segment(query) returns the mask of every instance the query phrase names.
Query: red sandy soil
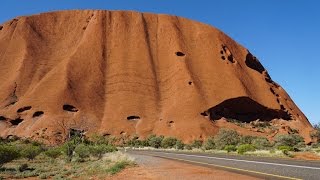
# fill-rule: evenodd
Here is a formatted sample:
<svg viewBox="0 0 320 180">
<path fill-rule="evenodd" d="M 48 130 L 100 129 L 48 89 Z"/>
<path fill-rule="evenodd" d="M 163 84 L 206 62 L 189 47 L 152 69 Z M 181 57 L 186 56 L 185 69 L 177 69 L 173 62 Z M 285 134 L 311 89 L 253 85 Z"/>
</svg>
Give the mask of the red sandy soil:
<svg viewBox="0 0 320 180">
<path fill-rule="evenodd" d="M 270 121 L 279 129 L 272 134 L 289 134 L 294 128 L 309 143 L 312 127 L 304 115 L 281 86 L 274 82 L 260 63 L 248 50 L 214 27 L 180 17 L 127 11 L 76 10 L 45 13 L 30 16 L 18 17 L 0 25 L 0 136 L 5 137 L 12 135 L 41 139 L 50 143 L 59 143 L 69 128 L 80 129 L 93 133 L 99 133 L 106 136 L 122 136 L 137 135 L 142 138 L 152 134 L 178 137 L 186 142 L 196 139 L 204 139 L 217 133 L 220 128 L 233 126 L 220 119 L 229 118 L 250 122 L 257 120 Z M 257 132 L 243 128 L 236 128 L 241 134 L 257 134 Z M 258 132 L 262 136 L 268 136 L 267 132 Z"/>
<path fill-rule="evenodd" d="M 295 159 L 308 160 L 315 160 L 320 161 L 320 156 L 317 155 L 313 153 L 309 152 L 296 152 L 294 153 L 294 157 Z"/>
<path fill-rule="evenodd" d="M 139 180 L 164 180 L 162 179 L 171 180 L 210 180 L 215 179 L 219 180 L 224 179 L 229 180 L 227 179 L 234 180 L 232 179 L 243 180 L 253 180 L 258 178 L 248 176 L 213 168 L 205 167 L 179 162 L 157 158 L 151 157 L 145 157 L 150 158 L 156 163 L 149 164 L 151 163 L 143 163 L 137 167 L 128 168 L 116 175 L 105 179 L 118 180 L 126 179 Z"/>
</svg>

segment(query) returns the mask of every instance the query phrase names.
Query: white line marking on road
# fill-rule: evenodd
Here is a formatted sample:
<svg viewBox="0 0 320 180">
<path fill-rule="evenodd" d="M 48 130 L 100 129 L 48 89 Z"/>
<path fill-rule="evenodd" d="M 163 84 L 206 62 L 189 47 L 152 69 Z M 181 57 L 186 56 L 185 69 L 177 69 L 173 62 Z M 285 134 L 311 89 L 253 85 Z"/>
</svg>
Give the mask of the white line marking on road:
<svg viewBox="0 0 320 180">
<path fill-rule="evenodd" d="M 295 165 L 285 164 L 273 163 L 257 161 L 243 160 L 237 159 L 223 158 L 208 156 L 197 155 L 183 154 L 173 153 L 161 152 L 159 153 L 168 154 L 182 156 L 187 156 L 203 158 L 217 159 L 222 160 L 232 161 L 245 162 L 250 163 L 263 164 L 270 165 L 283 166 L 299 168 L 310 169 L 316 170 L 320 170 L 320 167 L 313 167 L 305 166 Z"/>
</svg>

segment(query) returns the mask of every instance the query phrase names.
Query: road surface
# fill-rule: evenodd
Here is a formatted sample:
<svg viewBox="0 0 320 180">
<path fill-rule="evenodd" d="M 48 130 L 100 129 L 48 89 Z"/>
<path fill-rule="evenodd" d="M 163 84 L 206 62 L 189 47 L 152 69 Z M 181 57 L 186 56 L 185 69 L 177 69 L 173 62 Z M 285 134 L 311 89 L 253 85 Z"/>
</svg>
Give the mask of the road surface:
<svg viewBox="0 0 320 180">
<path fill-rule="evenodd" d="M 309 161 L 295 160 L 276 158 L 252 157 L 245 156 L 225 155 L 221 155 L 205 153 L 194 153 L 178 152 L 158 151 L 136 150 L 127 150 L 128 153 L 145 155 L 164 158 L 181 161 L 208 167 L 214 167 L 219 168 L 230 171 L 262 178 L 265 179 L 297 179 L 316 180 L 320 180 L 320 161 Z"/>
</svg>

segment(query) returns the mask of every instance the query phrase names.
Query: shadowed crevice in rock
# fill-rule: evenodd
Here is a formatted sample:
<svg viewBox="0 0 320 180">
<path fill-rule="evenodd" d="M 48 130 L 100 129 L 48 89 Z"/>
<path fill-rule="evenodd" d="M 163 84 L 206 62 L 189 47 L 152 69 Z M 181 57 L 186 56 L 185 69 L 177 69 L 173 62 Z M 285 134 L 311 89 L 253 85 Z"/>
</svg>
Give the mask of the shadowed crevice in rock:
<svg viewBox="0 0 320 180">
<path fill-rule="evenodd" d="M 44 113 L 43 111 L 38 111 L 34 112 L 33 117 L 32 115 L 33 118 L 42 116 Z"/>
<path fill-rule="evenodd" d="M 252 69 L 257 71 L 262 74 L 265 70 L 265 68 L 263 66 L 255 56 L 253 56 L 248 50 L 248 55 L 247 53 L 245 62 L 248 67 Z"/>
<path fill-rule="evenodd" d="M 129 116 L 128 115 L 127 120 L 139 120 L 140 118 L 140 116 Z"/>
<path fill-rule="evenodd" d="M 72 105 L 66 104 L 64 105 L 63 106 L 63 110 L 71 112 L 78 112 L 78 109 Z"/>
<path fill-rule="evenodd" d="M 0 116 L 0 121 L 5 121 L 7 118 L 3 116 Z"/>
<path fill-rule="evenodd" d="M 226 100 L 219 104 L 207 110 L 210 116 L 211 121 L 212 120 L 218 120 L 222 118 L 222 117 L 226 118 L 230 118 L 239 120 L 243 122 L 250 122 L 259 119 L 262 121 L 270 121 L 277 118 L 286 120 L 290 120 L 292 119 L 290 115 L 282 109 L 279 110 L 275 109 L 271 109 L 264 106 L 251 99 L 248 97 L 237 97 L 239 98 L 234 98 Z"/>
<path fill-rule="evenodd" d="M 19 108 L 17 111 L 17 113 L 21 113 L 25 111 L 29 110 L 33 107 L 29 106 L 24 106 L 26 107 Z"/>
<path fill-rule="evenodd" d="M 18 118 L 17 118 L 13 120 L 12 120 L 9 122 L 13 125 L 17 125 L 21 123 L 24 119 L 21 119 L 20 117 Z"/>
<path fill-rule="evenodd" d="M 182 52 L 179 51 L 175 53 L 177 56 L 184 56 L 186 55 Z"/>
</svg>

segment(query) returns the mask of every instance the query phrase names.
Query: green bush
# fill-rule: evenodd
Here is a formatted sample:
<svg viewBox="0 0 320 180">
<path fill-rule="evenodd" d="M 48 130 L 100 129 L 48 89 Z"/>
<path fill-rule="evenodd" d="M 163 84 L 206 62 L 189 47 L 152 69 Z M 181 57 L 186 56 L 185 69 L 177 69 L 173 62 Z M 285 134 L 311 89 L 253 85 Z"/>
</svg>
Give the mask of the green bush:
<svg viewBox="0 0 320 180">
<path fill-rule="evenodd" d="M 28 164 L 24 163 L 25 164 L 21 164 L 18 169 L 21 173 L 22 172 L 28 169 L 28 167 L 29 169 Z"/>
<path fill-rule="evenodd" d="M 237 149 L 235 145 L 227 145 L 224 147 L 224 151 L 225 149 L 229 154 L 229 152 L 233 152 L 237 150 Z"/>
<path fill-rule="evenodd" d="M 28 144 L 21 147 L 22 148 L 21 152 L 21 156 L 28 159 L 28 160 L 32 160 L 38 155 L 42 152 L 42 148 L 38 146 L 35 146 L 31 144 Z"/>
<path fill-rule="evenodd" d="M 164 136 L 162 136 L 150 135 L 147 139 L 147 141 L 149 145 L 150 146 L 155 148 L 159 148 L 161 147 L 161 143 L 164 138 Z"/>
<path fill-rule="evenodd" d="M 271 147 L 272 145 L 267 138 L 263 137 L 256 137 L 256 138 L 252 140 L 252 145 L 253 145 L 258 149 L 265 149 Z"/>
<path fill-rule="evenodd" d="M 82 141 L 80 137 L 73 137 L 73 138 L 66 142 L 61 146 L 62 150 L 62 151 L 66 156 L 68 161 L 71 161 L 73 156 L 73 154 L 77 145 L 81 144 L 81 140 Z"/>
<path fill-rule="evenodd" d="M 195 148 L 201 148 L 203 143 L 203 141 L 201 140 L 194 140 L 191 144 L 192 147 Z"/>
<path fill-rule="evenodd" d="M 172 148 L 176 145 L 177 139 L 173 137 L 166 137 L 162 140 L 161 145 L 161 147 L 164 148 Z"/>
<path fill-rule="evenodd" d="M 300 135 L 294 134 L 290 134 L 288 135 L 277 135 L 275 138 L 276 147 L 277 146 L 290 146 L 292 147 L 304 142 L 304 140 Z"/>
<path fill-rule="evenodd" d="M 252 143 L 254 140 L 255 139 L 258 137 L 247 135 L 240 137 L 240 144 L 252 144 Z"/>
<path fill-rule="evenodd" d="M 86 158 L 90 156 L 90 147 L 88 145 L 82 144 L 78 144 L 80 145 L 77 145 L 75 149 L 74 150 L 74 151 L 79 158 L 82 159 Z"/>
<path fill-rule="evenodd" d="M 110 144 L 110 139 L 101 135 L 95 134 L 94 134 L 90 137 L 90 141 L 94 144 L 96 145 L 99 144 Z"/>
<path fill-rule="evenodd" d="M 286 151 L 284 150 L 289 151 L 293 151 L 294 149 L 294 148 L 290 146 L 282 145 L 283 146 L 278 146 L 277 149 L 282 151 Z"/>
<path fill-rule="evenodd" d="M 192 150 L 192 146 L 190 144 L 186 144 L 184 147 L 184 149 L 188 150 Z"/>
<path fill-rule="evenodd" d="M 101 144 L 99 145 L 95 145 L 90 147 L 90 154 L 91 154 L 99 159 L 101 159 L 103 155 L 104 154 L 110 152 L 112 152 L 117 151 L 116 147 L 109 145 L 105 144 Z"/>
<path fill-rule="evenodd" d="M 127 166 L 131 164 L 125 161 L 120 161 L 122 162 L 118 162 L 116 163 L 108 169 L 107 168 L 107 173 L 111 174 L 112 175 L 113 175 L 119 172 Z"/>
<path fill-rule="evenodd" d="M 236 146 L 239 142 L 240 140 L 240 136 L 235 130 L 221 129 L 215 137 L 214 140 L 215 145 L 218 149 L 222 149 L 226 146 L 228 145 L 232 145 Z"/>
<path fill-rule="evenodd" d="M 16 147 L 8 145 L 0 145 L 0 167 L 4 164 L 20 157 L 20 153 L 18 151 Z"/>
<path fill-rule="evenodd" d="M 244 154 L 246 152 L 251 151 L 255 151 L 256 149 L 253 145 L 249 144 L 241 144 L 243 145 L 239 145 L 237 149 L 238 154 Z"/>
<path fill-rule="evenodd" d="M 204 144 L 204 148 L 207 150 L 210 150 L 215 148 L 215 144 L 214 139 L 213 137 L 209 137 L 205 142 Z"/>
<path fill-rule="evenodd" d="M 49 148 L 48 150 L 44 152 L 45 155 L 53 159 L 55 159 L 59 157 L 61 154 L 62 156 L 62 151 L 61 147 L 52 147 L 54 148 Z"/>
<path fill-rule="evenodd" d="M 177 140 L 175 146 L 175 148 L 180 150 L 184 149 L 185 144 L 180 140 Z"/>
</svg>

